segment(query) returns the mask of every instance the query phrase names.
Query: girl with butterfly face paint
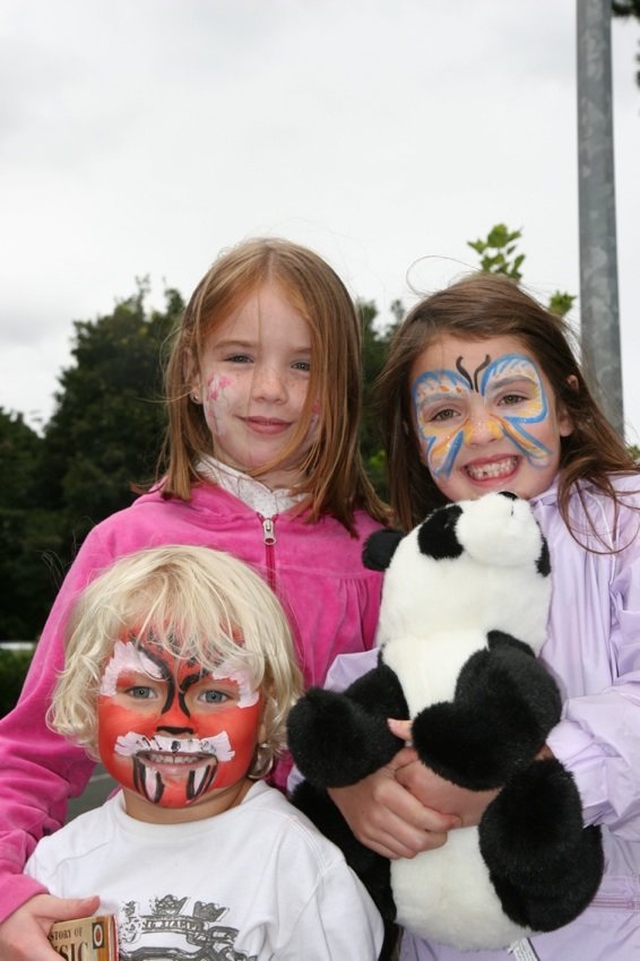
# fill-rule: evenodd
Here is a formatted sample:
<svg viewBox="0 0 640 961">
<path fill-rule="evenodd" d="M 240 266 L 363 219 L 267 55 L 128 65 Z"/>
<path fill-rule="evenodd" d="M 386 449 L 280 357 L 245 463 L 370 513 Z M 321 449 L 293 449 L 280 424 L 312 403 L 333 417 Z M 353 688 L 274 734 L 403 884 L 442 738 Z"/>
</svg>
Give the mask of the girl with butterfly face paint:
<svg viewBox="0 0 640 961">
<path fill-rule="evenodd" d="M 82 815 L 40 842 L 24 869 L 59 898 L 75 897 L 97 891 L 101 899 L 99 913 L 117 911 L 121 956 L 190 958 L 196 943 L 202 957 L 251 957 L 257 960 L 376 961 L 383 937 L 382 923 L 372 901 L 339 852 L 264 778 L 283 749 L 288 709 L 303 690 L 289 626 L 278 600 L 260 577 L 237 559 L 207 548 L 176 546 L 139 551 L 115 562 L 79 595 L 70 619 L 64 668 L 54 692 L 50 718 L 53 728 L 101 759 L 121 789 L 101 807 Z"/>
<path fill-rule="evenodd" d="M 451 500 L 472 499 L 492 490 L 509 490 L 527 498 L 546 489 L 557 472 L 560 458 L 560 440 L 572 432 L 572 423 L 565 410 L 559 409 L 547 378 L 540 370 L 535 358 L 513 337 L 499 337 L 469 343 L 446 334 L 419 354 L 411 369 L 412 418 L 422 460 L 443 493 Z"/>
<path fill-rule="evenodd" d="M 575 920 L 561 929 L 532 936 L 510 951 L 473 951 L 474 961 L 500 961 L 508 956 L 534 961 L 579 958 L 583 961 L 626 961 L 640 950 L 640 602 L 640 476 L 634 460 L 601 411 L 587 383 L 567 325 L 507 278 L 477 273 L 416 303 L 396 332 L 378 384 L 389 469 L 389 495 L 399 526 L 409 531 L 434 509 L 452 501 L 473 500 L 490 491 L 510 491 L 529 501 L 550 548 L 553 591 L 547 638 L 540 657 L 557 679 L 564 695 L 563 716 L 541 748 L 541 756 L 557 756 L 575 779 L 582 800 L 585 825 L 600 825 L 607 864 L 603 883 L 591 905 Z M 393 759 L 388 769 L 332 794 L 355 834 L 376 852 L 392 858 L 407 857 L 446 844 L 449 830 L 478 824 L 494 792 L 470 792 L 434 775 L 408 746 Z M 464 961 L 470 954 L 404 932 L 400 961 Z M 339 687 L 354 680 L 345 667 L 333 670 L 333 682 Z M 390 720 L 395 735 L 409 741 L 410 723 Z"/>
</svg>

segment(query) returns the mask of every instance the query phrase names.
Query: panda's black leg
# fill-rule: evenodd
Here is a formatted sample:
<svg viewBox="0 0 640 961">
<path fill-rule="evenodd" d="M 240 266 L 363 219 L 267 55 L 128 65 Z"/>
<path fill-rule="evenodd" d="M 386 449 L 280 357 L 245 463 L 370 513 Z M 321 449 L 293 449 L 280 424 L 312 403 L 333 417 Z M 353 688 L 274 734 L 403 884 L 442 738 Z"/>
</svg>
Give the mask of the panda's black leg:
<svg viewBox="0 0 640 961">
<path fill-rule="evenodd" d="M 354 783 L 386 764 L 402 746 L 402 741 L 391 734 L 387 724 L 387 717 L 407 718 L 408 714 L 406 702 L 396 675 L 386 665 L 382 664 L 358 680 L 345 693 L 337 693 L 318 688 L 310 688 L 291 710 L 288 722 L 288 744 L 296 764 L 306 779 L 321 787 L 337 787 Z"/>
<path fill-rule="evenodd" d="M 415 718 L 412 731 L 414 744 L 422 760 L 437 773 L 453 782 L 474 790 L 483 790 L 502 786 L 512 772 L 529 764 L 544 742 L 546 733 L 559 719 L 561 703 L 555 682 L 542 665 L 537 662 L 527 646 L 506 635 L 492 632 L 496 636 L 489 648 L 472 655 L 463 667 L 458 678 L 454 700 L 429 706 Z"/>
<path fill-rule="evenodd" d="M 584 828 L 580 798 L 572 777 L 556 759 L 536 761 L 514 776 L 487 809 L 479 827 L 479 841 L 482 854 L 506 913 L 516 922 L 539 931 L 552 930 L 569 922 L 584 909 L 596 893 L 602 875 L 603 857 L 599 829 Z"/>
</svg>

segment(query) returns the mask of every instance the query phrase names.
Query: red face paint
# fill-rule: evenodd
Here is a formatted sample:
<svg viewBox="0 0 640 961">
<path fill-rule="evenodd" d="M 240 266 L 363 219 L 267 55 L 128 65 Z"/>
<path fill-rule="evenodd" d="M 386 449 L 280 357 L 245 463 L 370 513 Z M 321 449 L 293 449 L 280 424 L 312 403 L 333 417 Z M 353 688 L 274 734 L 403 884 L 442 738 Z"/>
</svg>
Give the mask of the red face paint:
<svg viewBox="0 0 640 961">
<path fill-rule="evenodd" d="M 251 764 L 259 734 L 263 703 L 260 692 L 253 690 L 246 675 L 221 666 L 215 673 L 202 671 L 197 664 L 176 658 L 153 644 L 127 640 L 116 642 L 113 655 L 105 669 L 98 704 L 98 744 L 100 757 L 106 769 L 122 786 L 135 792 L 151 803 L 164 807 L 181 808 L 194 803 L 205 795 L 233 785 L 245 776 Z"/>
</svg>

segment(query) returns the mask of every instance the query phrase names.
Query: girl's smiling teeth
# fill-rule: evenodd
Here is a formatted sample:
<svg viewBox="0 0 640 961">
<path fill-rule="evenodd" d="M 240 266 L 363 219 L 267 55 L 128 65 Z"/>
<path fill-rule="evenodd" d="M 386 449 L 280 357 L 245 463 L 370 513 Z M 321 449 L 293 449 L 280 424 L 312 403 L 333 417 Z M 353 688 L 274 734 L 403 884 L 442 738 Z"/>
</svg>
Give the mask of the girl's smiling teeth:
<svg viewBox="0 0 640 961">
<path fill-rule="evenodd" d="M 481 463 L 472 463 L 465 465 L 464 470 L 472 480 L 477 481 L 502 478 L 510 475 L 516 470 L 518 463 L 518 456 L 508 456 L 498 460 Z"/>
</svg>

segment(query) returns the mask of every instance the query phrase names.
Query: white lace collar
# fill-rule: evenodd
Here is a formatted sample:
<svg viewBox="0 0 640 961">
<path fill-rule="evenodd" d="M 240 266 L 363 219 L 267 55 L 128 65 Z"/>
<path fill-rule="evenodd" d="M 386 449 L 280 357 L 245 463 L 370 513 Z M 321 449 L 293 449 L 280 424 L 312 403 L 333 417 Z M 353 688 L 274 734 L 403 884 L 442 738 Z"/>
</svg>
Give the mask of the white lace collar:
<svg viewBox="0 0 640 961">
<path fill-rule="evenodd" d="M 287 510 L 304 498 L 305 494 L 293 494 L 287 489 L 280 489 L 272 490 L 260 481 L 221 462 L 212 456 L 204 456 L 197 465 L 198 472 L 203 478 L 212 480 L 223 489 L 232 494 L 265 518 L 270 518 Z"/>
</svg>

